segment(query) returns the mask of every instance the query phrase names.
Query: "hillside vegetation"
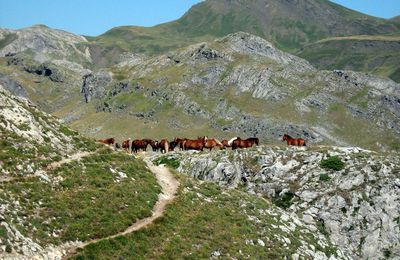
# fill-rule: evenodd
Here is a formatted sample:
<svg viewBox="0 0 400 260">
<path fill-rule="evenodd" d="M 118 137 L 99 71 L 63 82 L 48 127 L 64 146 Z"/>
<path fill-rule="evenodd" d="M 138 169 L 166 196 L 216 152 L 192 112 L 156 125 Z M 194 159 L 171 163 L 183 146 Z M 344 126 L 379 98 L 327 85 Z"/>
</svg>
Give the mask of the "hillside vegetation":
<svg viewBox="0 0 400 260">
<path fill-rule="evenodd" d="M 390 78 L 397 82 L 400 82 L 400 65 L 399 61 L 400 45 L 400 39 L 399 35 L 382 36 L 361 35 L 354 36 L 327 38 L 306 46 L 301 51 L 297 53 L 299 56 L 308 60 L 319 69 L 341 69 L 368 72 Z"/>
<path fill-rule="evenodd" d="M 138 219 L 151 215 L 151 211 L 158 197 L 159 187 L 154 177 L 142 162 L 128 155 L 116 153 L 81 136 L 76 132 L 61 124 L 55 118 L 40 111 L 27 101 L 12 96 L 0 86 L 2 110 L 0 117 L 1 140 L 0 145 L 0 258 L 25 257 L 56 257 L 60 252 L 54 252 L 53 247 L 67 242 L 82 241 L 104 237 L 124 230 Z M 79 156 L 74 161 L 63 163 L 66 158 L 73 157 L 80 154 L 82 158 L 79 162 Z"/>
</svg>

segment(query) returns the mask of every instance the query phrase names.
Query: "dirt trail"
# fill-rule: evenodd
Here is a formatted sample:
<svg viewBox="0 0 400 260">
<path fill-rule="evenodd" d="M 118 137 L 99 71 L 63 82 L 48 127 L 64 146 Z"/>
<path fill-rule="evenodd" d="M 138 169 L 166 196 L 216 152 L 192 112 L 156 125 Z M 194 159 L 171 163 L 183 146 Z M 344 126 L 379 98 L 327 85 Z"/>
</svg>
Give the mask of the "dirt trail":
<svg viewBox="0 0 400 260">
<path fill-rule="evenodd" d="M 75 254 L 77 249 L 82 248 L 91 244 L 98 242 L 102 240 L 111 239 L 120 236 L 128 234 L 143 228 L 149 225 L 155 221 L 155 220 L 163 215 L 166 206 L 174 200 L 177 190 L 180 184 L 168 169 L 162 165 L 156 167 L 149 159 L 142 155 L 143 160 L 147 165 L 152 173 L 156 175 L 157 181 L 161 187 L 161 192 L 158 196 L 158 200 L 153 208 L 153 212 L 151 216 L 137 221 L 125 230 L 116 234 L 106 237 L 92 240 L 85 242 L 81 242 L 71 247 L 71 245 L 61 246 L 62 250 L 66 251 L 66 254 L 64 254 L 63 259 L 67 259 Z"/>
<path fill-rule="evenodd" d="M 54 162 L 48 165 L 46 169 L 49 170 L 53 170 L 59 167 L 64 164 L 69 163 L 73 161 L 80 160 L 81 158 L 89 156 L 95 154 L 95 152 L 79 152 L 77 153 L 76 153 L 67 158 L 62 159 L 61 161 Z"/>
<path fill-rule="evenodd" d="M 64 164 L 69 163 L 73 161 L 80 160 L 81 158 L 89 156 L 95 153 L 96 152 L 77 152 L 79 153 L 72 154 L 70 157 L 62 159 L 61 161 L 54 162 L 48 165 L 46 168 L 47 172 L 49 170 L 53 170 L 63 165 Z M 18 177 L 10 176 L 4 177 L 0 176 L 0 183 L 9 182 L 19 179 L 24 178 L 35 176 L 36 175 L 30 174 L 26 175 L 28 176 L 24 176 Z"/>
</svg>

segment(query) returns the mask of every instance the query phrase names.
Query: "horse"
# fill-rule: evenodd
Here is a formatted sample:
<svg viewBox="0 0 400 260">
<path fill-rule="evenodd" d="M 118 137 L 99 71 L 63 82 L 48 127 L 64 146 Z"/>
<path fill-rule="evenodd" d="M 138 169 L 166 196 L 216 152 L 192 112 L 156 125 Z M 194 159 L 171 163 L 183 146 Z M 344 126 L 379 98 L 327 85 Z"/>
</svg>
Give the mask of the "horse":
<svg viewBox="0 0 400 260">
<path fill-rule="evenodd" d="M 115 139 L 113 138 L 110 138 L 106 139 L 99 139 L 95 141 L 102 143 L 109 145 L 114 145 L 115 141 Z"/>
<path fill-rule="evenodd" d="M 178 146 L 180 150 L 184 150 L 183 143 L 189 139 L 185 138 L 179 138 L 175 137 L 174 140 L 174 141 L 176 144 L 176 146 Z"/>
<path fill-rule="evenodd" d="M 158 146 L 159 142 L 155 140 L 153 140 L 149 143 L 152 148 L 153 152 L 157 152 L 159 148 Z"/>
<path fill-rule="evenodd" d="M 239 137 L 237 137 L 232 143 L 232 150 L 234 150 L 238 148 L 249 148 L 253 146 L 255 143 L 255 145 L 259 145 L 259 139 L 257 138 L 250 138 L 243 140 Z"/>
<path fill-rule="evenodd" d="M 119 150 L 121 147 L 121 146 L 117 141 L 115 144 L 115 149 Z"/>
<path fill-rule="evenodd" d="M 228 141 L 227 142 L 228 146 L 227 144 L 227 147 L 232 147 L 232 145 L 233 141 L 234 141 L 240 137 L 234 137 L 232 138 Z"/>
<path fill-rule="evenodd" d="M 133 153 L 136 153 L 141 150 L 146 151 L 147 147 L 149 143 L 149 139 L 145 139 L 141 140 L 137 139 L 135 140 L 133 140 L 131 145 L 131 149 Z"/>
<path fill-rule="evenodd" d="M 219 140 L 213 138 L 211 139 L 207 139 L 204 144 L 204 148 L 209 148 L 210 150 L 211 151 L 213 147 L 219 146 L 218 147 L 221 149 L 223 149 L 224 146 L 223 145 Z"/>
<path fill-rule="evenodd" d="M 130 137 L 129 139 L 122 142 L 122 148 L 126 150 L 128 152 L 129 152 L 130 144 Z"/>
<path fill-rule="evenodd" d="M 306 146 L 305 140 L 301 138 L 293 138 L 290 136 L 286 134 L 284 134 L 282 140 L 283 141 L 287 141 L 288 146 L 289 145 L 298 146 Z"/>
<path fill-rule="evenodd" d="M 203 137 L 198 137 L 198 139 L 196 140 L 189 140 L 191 139 L 186 140 L 183 142 L 183 146 L 184 150 L 198 150 L 203 151 L 204 146 L 207 139 L 207 137 L 205 136 Z"/>
<path fill-rule="evenodd" d="M 166 139 L 162 139 L 158 144 L 158 148 L 160 149 L 161 153 L 167 153 L 169 150 L 169 141 Z"/>
<path fill-rule="evenodd" d="M 231 147 L 231 145 L 229 145 L 228 140 L 225 139 L 221 141 L 221 144 L 224 145 L 220 148 L 223 149 L 224 149 L 228 147 Z"/>
<path fill-rule="evenodd" d="M 178 146 L 178 143 L 174 140 L 169 142 L 170 146 L 169 147 L 169 151 L 174 151 L 175 147 Z"/>
</svg>

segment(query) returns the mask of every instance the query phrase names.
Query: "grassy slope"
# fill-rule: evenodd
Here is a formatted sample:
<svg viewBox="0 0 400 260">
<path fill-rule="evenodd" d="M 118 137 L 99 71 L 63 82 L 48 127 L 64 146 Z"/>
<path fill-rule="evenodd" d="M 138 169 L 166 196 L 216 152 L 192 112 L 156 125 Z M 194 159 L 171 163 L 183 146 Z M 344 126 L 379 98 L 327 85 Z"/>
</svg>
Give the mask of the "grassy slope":
<svg viewBox="0 0 400 260">
<path fill-rule="evenodd" d="M 262 199 L 237 190 L 224 190 L 212 183 L 200 183 L 187 177 L 179 176 L 181 184 L 177 199 L 167 209 L 164 216 L 148 228 L 128 235 L 90 245 L 79 252 L 74 259 L 114 259 L 118 258 L 125 259 L 202 259 L 209 258 L 216 251 L 220 251 L 221 257 L 232 258 L 280 259 L 291 256 L 302 244 L 303 239 L 328 255 L 335 254 L 335 249 L 330 246 L 322 248 L 308 230 L 298 227 L 292 232 L 283 232 L 277 226 L 288 224 L 281 220 L 274 206 Z M 292 242 L 286 246 L 278 237 L 286 237 Z M 258 243 L 258 239 L 262 239 L 265 243 L 265 248 Z"/>
<path fill-rule="evenodd" d="M 385 77 L 388 77 L 400 83 L 400 37 L 397 35 L 382 36 L 360 35 L 361 36 L 337 37 L 324 39 L 308 46 L 304 47 L 301 51 L 297 53 L 300 57 L 305 58 L 320 69 L 341 69 L 368 72 Z"/>
<path fill-rule="evenodd" d="M 271 1 L 272 7 L 266 8 L 262 1 L 254 1 L 249 5 L 245 6 L 237 2 L 231 4 L 224 1 L 208 1 L 195 5 L 182 17 L 175 21 L 152 27 L 125 26 L 114 28 L 97 37 L 88 37 L 93 44 L 110 49 L 117 46 L 122 50 L 136 52 L 143 52 L 149 54 L 157 54 L 193 43 L 221 37 L 233 32 L 242 31 L 251 33 L 265 38 L 271 41 L 282 49 L 293 52 L 305 44 L 331 36 L 358 34 L 374 34 L 389 33 L 400 26 L 396 21 L 380 19 L 362 14 L 325 0 L 313 1 L 313 8 L 319 8 L 318 12 L 328 10 L 335 15 L 334 18 L 348 25 L 332 30 L 329 26 L 329 21 L 324 21 L 310 13 L 308 17 L 304 17 L 305 7 L 293 5 L 293 9 L 285 3 Z M 293 15 L 289 10 L 295 10 Z"/>
<path fill-rule="evenodd" d="M 0 127 L 1 138 L 0 145 L 0 204 L 4 207 L 2 213 L 3 221 L 17 228 L 23 235 L 44 246 L 51 244 L 59 244 L 66 241 L 85 240 L 111 235 L 125 229 L 137 220 L 149 216 L 154 205 L 157 200 L 160 189 L 155 178 L 149 171 L 143 162 L 123 153 L 116 153 L 105 147 L 81 136 L 76 132 L 62 125 L 50 123 L 54 118 L 47 116 L 36 110 L 28 108 L 38 122 L 46 121 L 59 128 L 45 131 L 61 132 L 72 140 L 69 144 L 73 146 L 75 152 L 84 151 L 90 151 L 95 153 L 78 162 L 74 161 L 55 169 L 48 169 L 47 166 L 52 162 L 61 160 L 63 155 L 56 149 L 47 144 L 40 144 L 17 135 L 13 132 Z M 5 229 L 0 229 L 0 246 L 6 246 L 8 252 L 13 252 L 14 248 L 8 242 L 11 238 Z M 21 130 L 27 131 L 26 126 L 18 125 Z"/>
</svg>

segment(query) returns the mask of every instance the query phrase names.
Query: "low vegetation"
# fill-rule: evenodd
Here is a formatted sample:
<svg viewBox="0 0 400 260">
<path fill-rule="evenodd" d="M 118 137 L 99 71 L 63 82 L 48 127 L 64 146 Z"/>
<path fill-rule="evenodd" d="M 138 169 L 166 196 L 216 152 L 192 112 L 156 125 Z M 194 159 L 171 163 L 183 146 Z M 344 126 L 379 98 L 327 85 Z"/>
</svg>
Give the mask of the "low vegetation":
<svg viewBox="0 0 400 260">
<path fill-rule="evenodd" d="M 6 214 L 6 221 L 17 226 L 20 232 L 43 245 L 51 243 L 57 244 L 61 242 L 79 240 L 83 241 L 111 235 L 123 230 L 138 220 L 151 215 L 151 211 L 158 197 L 160 190 L 155 178 L 148 170 L 144 163 L 128 155 L 115 153 L 108 149 L 103 149 L 99 153 L 62 166 L 54 170 L 41 173 L 40 178 L 35 176 L 19 179 L 9 182 L 0 183 L 0 190 L 5 191 L 0 198 L 1 204 L 8 205 L 13 209 L 10 214 Z"/>
<path fill-rule="evenodd" d="M 263 199 L 237 190 L 224 190 L 215 184 L 206 182 L 201 184 L 197 181 L 180 176 L 180 190 L 177 198 L 166 210 L 164 217 L 158 220 L 150 227 L 128 235 L 109 240 L 104 240 L 89 246 L 78 252 L 74 259 L 181 259 L 185 258 L 196 259 L 203 259 L 213 257 L 231 258 L 280 259 L 289 257 L 301 247 L 303 242 L 314 245 L 318 249 L 329 255 L 334 252 L 334 248 L 329 246 L 322 248 L 308 230 L 298 227 L 292 232 L 283 231 L 278 227 L 287 223 L 279 219 L 280 214 L 274 206 Z M 285 237 L 291 242 L 287 245 L 281 237 Z"/>
<path fill-rule="evenodd" d="M 163 156 L 158 158 L 153 162 L 157 165 L 164 164 L 171 168 L 176 169 L 180 166 L 180 165 L 179 161 L 174 158 L 170 158 L 167 156 Z"/>
<path fill-rule="evenodd" d="M 343 163 L 340 157 L 336 156 L 331 156 L 321 161 L 320 166 L 325 169 L 330 169 L 335 171 L 339 171 L 344 169 L 345 165 L 344 161 Z"/>
</svg>

